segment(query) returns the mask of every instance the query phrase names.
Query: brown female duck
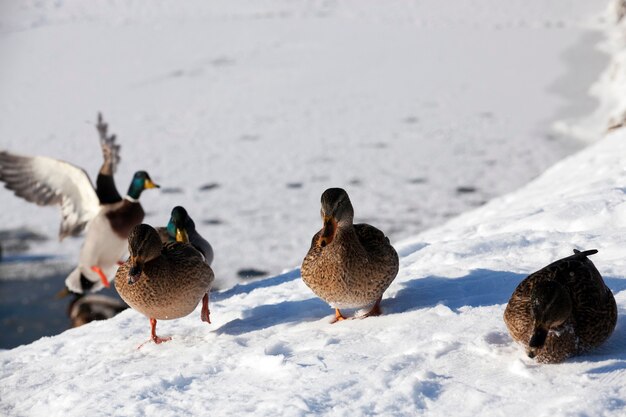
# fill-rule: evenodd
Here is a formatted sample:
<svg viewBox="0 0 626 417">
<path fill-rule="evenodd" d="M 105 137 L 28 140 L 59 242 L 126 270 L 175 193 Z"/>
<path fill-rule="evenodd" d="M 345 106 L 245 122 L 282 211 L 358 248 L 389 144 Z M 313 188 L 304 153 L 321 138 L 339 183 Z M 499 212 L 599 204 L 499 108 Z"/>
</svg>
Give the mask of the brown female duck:
<svg viewBox="0 0 626 417">
<path fill-rule="evenodd" d="M 520 283 L 512 295 L 504 313 L 504 320 L 513 339 L 525 346 L 528 356 L 542 363 L 558 363 L 569 357 L 583 353 L 602 344 L 612 333 L 617 321 L 616 303 L 612 293 L 593 264 L 587 257 L 598 252 L 597 250 L 579 251 L 574 249 L 574 255 L 559 260 L 530 275 Z"/>
<path fill-rule="evenodd" d="M 201 320 L 210 323 L 208 303 L 208 294 L 214 278 L 213 272 L 206 262 L 204 256 L 188 243 L 170 242 L 163 244 L 156 230 L 149 225 L 141 224 L 133 229 L 128 237 L 130 257 L 119 269 L 116 275 L 115 286 L 122 299 L 131 307 L 149 318 L 151 325 L 151 339 L 157 344 L 171 339 L 156 336 L 156 321 L 180 318 L 190 314 L 202 299 Z"/>
<path fill-rule="evenodd" d="M 339 310 L 348 308 L 369 309 L 361 318 L 381 314 L 380 305 L 383 294 L 397 275 L 399 264 L 398 255 L 383 232 L 368 224 L 353 224 L 354 211 L 346 191 L 340 188 L 330 188 L 323 193 L 321 199 L 321 214 L 323 221 L 323 228 L 313 237 L 310 249 L 303 261 L 301 272 L 303 281 L 318 296 L 335 308 L 335 322 L 345 318 Z"/>
</svg>

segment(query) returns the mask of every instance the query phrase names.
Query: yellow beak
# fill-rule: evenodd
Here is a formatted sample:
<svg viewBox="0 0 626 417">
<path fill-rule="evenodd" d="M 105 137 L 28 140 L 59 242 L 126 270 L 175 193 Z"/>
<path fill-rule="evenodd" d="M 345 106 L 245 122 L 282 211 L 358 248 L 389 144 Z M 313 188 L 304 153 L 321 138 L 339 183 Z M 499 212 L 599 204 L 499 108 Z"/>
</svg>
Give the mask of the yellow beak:
<svg viewBox="0 0 626 417">
<path fill-rule="evenodd" d="M 189 242 L 189 238 L 187 233 L 186 230 L 177 228 L 176 231 L 176 241 L 178 242 L 187 243 Z"/>
<path fill-rule="evenodd" d="M 144 183 L 144 188 L 147 189 L 156 188 L 160 188 L 160 186 L 156 184 L 150 179 L 146 179 Z"/>
</svg>

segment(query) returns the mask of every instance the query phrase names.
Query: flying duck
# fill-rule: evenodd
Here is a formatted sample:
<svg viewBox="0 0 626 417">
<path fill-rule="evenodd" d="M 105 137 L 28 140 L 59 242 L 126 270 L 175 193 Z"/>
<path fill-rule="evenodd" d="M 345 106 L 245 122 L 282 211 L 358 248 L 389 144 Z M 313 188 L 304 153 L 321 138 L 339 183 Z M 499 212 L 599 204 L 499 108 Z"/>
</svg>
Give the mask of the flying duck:
<svg viewBox="0 0 626 417">
<path fill-rule="evenodd" d="M 39 205 L 60 205 L 62 217 L 59 234 L 60 241 L 68 236 L 76 236 L 86 229 L 86 235 L 79 257 L 78 266 L 70 273 L 65 282 L 68 290 L 75 293 L 95 292 L 105 286 L 109 286 L 109 279 L 113 277 L 119 261 L 126 252 L 127 238 L 132 227 L 143 222 L 144 212 L 139 202 L 139 198 L 143 190 L 157 187 L 146 171 L 137 171 L 132 180 L 127 194 L 124 198 L 118 193 L 113 176 L 120 159 L 119 153 L 120 147 L 116 142 L 115 135 L 108 135 L 108 127 L 99 113 L 96 127 L 98 132 L 104 160 L 97 177 L 95 189 L 86 171 L 74 165 L 48 157 L 38 156 L 33 157 L 17 155 L 6 151 L 0 151 L 0 180 L 19 197 Z"/>
</svg>

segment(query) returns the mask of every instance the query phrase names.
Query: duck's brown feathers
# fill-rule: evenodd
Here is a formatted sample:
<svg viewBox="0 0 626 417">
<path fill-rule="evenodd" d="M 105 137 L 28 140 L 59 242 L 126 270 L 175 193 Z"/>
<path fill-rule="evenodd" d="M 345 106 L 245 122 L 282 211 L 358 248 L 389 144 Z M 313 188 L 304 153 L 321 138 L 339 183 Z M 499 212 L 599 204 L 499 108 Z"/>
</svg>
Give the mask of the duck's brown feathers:
<svg viewBox="0 0 626 417">
<path fill-rule="evenodd" d="M 303 262 L 301 272 L 303 280 L 315 294 L 336 308 L 362 308 L 371 305 L 379 299 L 397 275 L 399 262 L 397 253 L 383 232 L 368 224 L 351 224 L 338 227 L 336 234 L 331 243 L 323 247 L 320 243 L 322 229 L 313 238 L 310 249 Z"/>
<path fill-rule="evenodd" d="M 504 320 L 513 338 L 527 348 L 533 332 L 533 320 L 531 316 L 530 295 L 534 286 L 539 282 L 553 280 L 564 286 L 568 291 L 572 301 L 573 313 L 567 321 L 557 329 L 549 332 L 544 346 L 535 351 L 537 361 L 545 363 L 558 363 L 569 357 L 583 353 L 602 344 L 612 333 L 617 321 L 617 310 L 615 300 L 611 291 L 605 284 L 599 272 L 587 257 L 598 251 L 575 252 L 574 255 L 557 261 L 530 275 L 520 283 L 512 295 L 504 313 Z"/>
<path fill-rule="evenodd" d="M 162 320 L 179 318 L 190 314 L 196 307 L 205 294 L 209 291 L 214 278 L 213 270 L 205 263 L 202 255 L 187 243 L 170 242 L 163 245 L 161 256 L 145 264 L 139 280 L 133 284 L 128 284 L 128 276 L 131 265 L 128 261 L 119 268 L 115 280 L 115 286 L 122 299 L 134 309 L 151 318 Z"/>
</svg>

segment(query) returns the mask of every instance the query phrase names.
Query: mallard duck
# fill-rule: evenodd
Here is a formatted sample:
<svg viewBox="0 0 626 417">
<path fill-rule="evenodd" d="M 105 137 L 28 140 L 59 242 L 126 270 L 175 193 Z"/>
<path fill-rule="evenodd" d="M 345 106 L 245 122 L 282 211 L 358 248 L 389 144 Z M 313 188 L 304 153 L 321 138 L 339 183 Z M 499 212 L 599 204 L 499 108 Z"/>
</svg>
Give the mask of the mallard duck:
<svg viewBox="0 0 626 417">
<path fill-rule="evenodd" d="M 206 263 L 202 254 L 188 243 L 174 242 L 162 243 L 157 231 L 149 225 L 142 224 L 133 228 L 128 239 L 130 257 L 116 272 L 115 286 L 122 299 L 131 307 L 149 318 L 151 325 L 151 340 L 157 344 L 172 339 L 168 337 L 162 338 L 156 335 L 157 320 L 171 320 L 189 315 L 202 299 L 201 320 L 210 323 L 209 300 L 209 293 L 214 277 L 213 271 Z"/>
<path fill-rule="evenodd" d="M 32 157 L 13 154 L 6 151 L 0 151 L 0 181 L 5 182 L 5 187 L 26 200 L 41 205 L 60 205 L 62 214 L 59 238 L 79 235 L 86 227 L 86 235 L 79 257 L 78 266 L 70 273 L 65 282 L 68 290 L 75 293 L 94 292 L 109 284 L 109 279 L 113 277 L 119 262 L 125 254 L 128 234 L 132 227 L 143 222 L 144 212 L 138 200 L 143 190 L 157 187 L 146 171 L 137 171 L 134 175 L 126 196 L 122 198 L 116 188 L 113 176 L 120 158 L 119 153 L 120 147 L 116 142 L 116 137 L 107 133 L 108 127 L 99 113 L 97 125 L 104 161 L 98 174 L 95 190 L 88 175 L 83 169 L 66 162 L 46 157 L 38 156 Z"/>
<path fill-rule="evenodd" d="M 303 281 L 318 296 L 335 308 L 335 322 L 345 318 L 339 309 L 370 309 L 360 318 L 381 314 L 380 305 L 383 294 L 397 275 L 399 264 L 398 255 L 383 232 L 368 224 L 353 224 L 354 211 L 346 190 L 339 188 L 329 188 L 321 195 L 321 214 L 323 221 L 323 228 L 314 235 L 310 248 L 302 263 L 301 272 Z"/>
<path fill-rule="evenodd" d="M 162 242 L 174 241 L 183 242 L 188 242 L 196 249 L 204 255 L 207 264 L 210 266 L 214 258 L 213 248 L 196 230 L 194 222 L 182 206 L 177 206 L 172 209 L 170 219 L 166 228 L 156 228 L 161 238 Z"/>
<path fill-rule="evenodd" d="M 612 293 L 593 264 L 587 257 L 596 253 L 598 250 L 579 251 L 574 249 L 574 255 L 558 260 L 525 278 L 514 291 L 505 310 L 504 319 L 512 338 L 524 346 L 529 357 L 543 363 L 556 363 L 561 362 L 569 357 L 583 353 L 602 344 L 613 332 L 617 318 L 617 307 Z"/>
</svg>

